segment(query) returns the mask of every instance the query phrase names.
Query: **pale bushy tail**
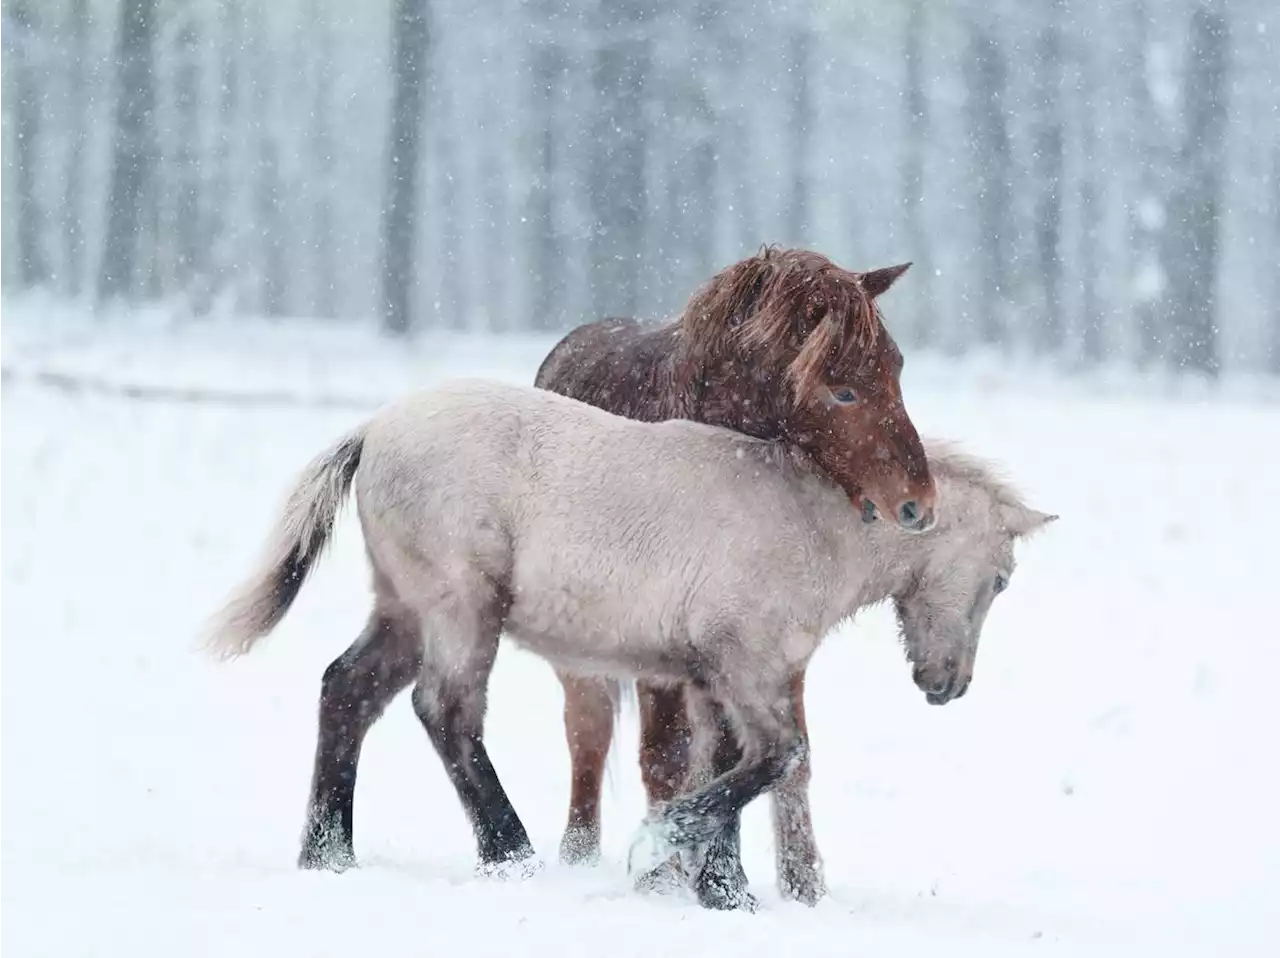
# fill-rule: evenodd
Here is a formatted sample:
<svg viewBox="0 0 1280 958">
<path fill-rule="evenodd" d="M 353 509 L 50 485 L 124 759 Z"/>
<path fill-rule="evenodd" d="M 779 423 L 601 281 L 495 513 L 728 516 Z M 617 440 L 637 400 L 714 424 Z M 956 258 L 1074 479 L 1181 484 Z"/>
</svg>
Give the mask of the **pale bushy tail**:
<svg viewBox="0 0 1280 958">
<path fill-rule="evenodd" d="M 316 560 L 322 553 L 351 485 L 363 451 L 364 426 L 344 437 L 310 463 L 300 475 L 269 538 L 257 570 L 238 588 L 210 623 L 203 644 L 217 658 L 232 658 L 246 653 L 283 619 Z"/>
<path fill-rule="evenodd" d="M 635 681 L 630 678 L 624 681 L 614 678 L 609 678 L 605 680 L 608 687 L 608 696 L 613 706 L 615 725 L 624 709 L 628 711 L 635 711 L 637 704 Z"/>
<path fill-rule="evenodd" d="M 619 726 L 624 712 L 635 713 L 638 707 L 638 698 L 634 679 L 621 680 L 616 678 L 609 678 L 605 680 L 608 690 L 608 696 L 613 708 L 613 745 L 617 744 Z M 620 751 L 615 747 L 611 747 L 606 756 L 606 774 L 612 783 L 613 780 L 614 756 Z"/>
</svg>

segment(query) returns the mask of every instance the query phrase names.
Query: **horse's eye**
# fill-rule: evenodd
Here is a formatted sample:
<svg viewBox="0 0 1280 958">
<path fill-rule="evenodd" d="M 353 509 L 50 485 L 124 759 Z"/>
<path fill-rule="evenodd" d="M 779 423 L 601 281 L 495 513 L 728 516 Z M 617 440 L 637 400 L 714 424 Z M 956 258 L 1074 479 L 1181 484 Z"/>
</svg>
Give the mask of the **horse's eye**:
<svg viewBox="0 0 1280 958">
<path fill-rule="evenodd" d="M 857 395 L 850 387 L 836 387 L 831 389 L 831 395 L 835 402 L 842 405 L 853 404 L 857 399 Z"/>
<path fill-rule="evenodd" d="M 999 594 L 1007 588 L 1008 584 L 1008 579 L 1002 574 L 997 574 L 994 582 L 993 589 L 995 594 Z"/>
</svg>

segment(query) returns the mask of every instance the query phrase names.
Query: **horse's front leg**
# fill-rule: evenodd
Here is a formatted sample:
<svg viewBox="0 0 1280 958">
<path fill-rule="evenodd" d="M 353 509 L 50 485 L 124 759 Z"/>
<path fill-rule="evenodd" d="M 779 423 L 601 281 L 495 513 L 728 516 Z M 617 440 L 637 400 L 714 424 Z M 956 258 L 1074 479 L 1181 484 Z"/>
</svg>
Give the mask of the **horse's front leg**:
<svg viewBox="0 0 1280 958">
<path fill-rule="evenodd" d="M 795 900 L 812 906 L 825 896 L 826 890 L 821 861 L 813 830 L 808 791 L 811 771 L 809 749 L 805 748 L 801 759 L 791 773 L 776 786 L 772 793 L 773 820 L 777 858 L 777 880 L 782 898 Z M 807 744 L 808 738 L 804 707 L 804 673 L 800 672 L 791 680 L 790 695 L 798 726 Z"/>
<path fill-rule="evenodd" d="M 758 669 L 743 669 L 743 674 L 726 676 L 721 688 L 708 691 L 713 701 L 734 717 L 744 757 L 733 769 L 689 793 L 672 800 L 665 808 L 652 815 L 637 848 L 647 840 L 651 845 L 649 856 L 660 860 L 674 850 L 694 850 L 717 839 L 745 805 L 791 773 L 802 759 L 806 744 L 798 726 L 786 686 L 776 687 L 771 682 L 761 681 Z"/>
<path fill-rule="evenodd" d="M 700 903 L 705 907 L 718 910 L 742 909 L 753 911 L 759 904 L 748 888 L 748 880 L 741 862 L 740 837 L 741 811 L 730 814 L 727 825 L 708 843 L 690 851 L 688 857 L 692 859 L 693 887 Z M 690 790 L 730 771 L 742 760 L 743 754 L 734 728 L 725 711 L 710 699 L 691 690 L 689 694 L 691 715 L 695 729 L 694 740 L 699 745 L 694 750 L 693 768 L 686 790 Z"/>
</svg>

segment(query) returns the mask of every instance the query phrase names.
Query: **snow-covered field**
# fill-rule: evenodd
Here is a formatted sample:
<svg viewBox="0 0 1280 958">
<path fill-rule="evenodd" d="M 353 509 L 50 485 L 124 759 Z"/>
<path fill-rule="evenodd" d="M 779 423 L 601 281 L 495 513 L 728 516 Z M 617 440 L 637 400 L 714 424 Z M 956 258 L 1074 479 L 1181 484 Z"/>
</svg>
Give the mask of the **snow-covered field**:
<svg viewBox="0 0 1280 958">
<path fill-rule="evenodd" d="M 355 637 L 366 611 L 367 581 L 353 514 L 281 629 L 251 657 L 216 666 L 193 648 L 199 625 L 251 563 L 287 484 L 304 461 L 364 414 L 360 405 L 448 374 L 483 373 L 529 383 L 549 341 L 421 343 L 404 352 L 354 330 L 212 327 L 183 334 L 137 325 L 126 334 L 5 304 L 3 408 L 3 944 L 7 955 L 536 955 L 555 956 L 949 954 L 1272 954 L 1280 921 L 1280 798 L 1276 542 L 1280 540 L 1280 405 L 1223 398 L 1160 397 L 1136 388 L 1018 383 L 907 360 L 908 407 L 924 432 L 954 439 L 1001 462 L 1037 507 L 1062 514 L 1060 523 L 1020 548 L 1018 573 L 988 619 L 972 691 L 959 703 L 932 709 L 912 685 L 886 608 L 829 638 L 809 673 L 815 816 L 832 896 L 813 911 L 776 896 L 766 801 L 747 809 L 745 865 L 764 906 L 756 915 L 706 913 L 689 901 L 632 893 L 622 862 L 642 810 L 633 721 L 626 722 L 605 799 L 606 861 L 594 871 L 563 870 L 554 861 L 569 788 L 557 683 L 545 663 L 507 646 L 493 678 L 488 734 L 495 763 L 548 867 L 523 883 L 476 878 L 471 831 L 406 698 L 395 702 L 364 748 L 355 837 L 363 868 L 340 876 L 298 872 L 293 866 L 312 757 L 316 695 L 322 668 Z M 259 394 L 257 403 L 216 401 L 209 390 Z M 139 396 L 110 396 L 112 382 L 149 385 Z M 69 392 L 64 374 L 96 386 Z"/>
</svg>

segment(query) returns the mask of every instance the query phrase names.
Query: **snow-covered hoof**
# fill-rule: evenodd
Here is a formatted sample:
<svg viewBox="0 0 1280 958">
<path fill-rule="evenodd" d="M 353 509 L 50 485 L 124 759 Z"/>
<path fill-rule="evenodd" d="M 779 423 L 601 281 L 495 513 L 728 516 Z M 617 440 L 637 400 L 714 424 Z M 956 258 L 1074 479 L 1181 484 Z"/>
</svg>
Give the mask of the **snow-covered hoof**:
<svg viewBox="0 0 1280 958">
<path fill-rule="evenodd" d="M 759 907 L 758 899 L 748 890 L 745 876 L 726 876 L 705 868 L 695 881 L 694 888 L 698 901 L 703 907 L 714 910 L 738 910 L 754 913 Z"/>
<path fill-rule="evenodd" d="M 716 910 L 742 910 L 754 913 L 758 907 L 758 900 L 749 892 L 747 878 L 739 860 L 736 855 L 718 854 L 714 848 L 698 872 L 693 887 L 699 902 L 704 907 Z"/>
<path fill-rule="evenodd" d="M 634 876 L 634 886 L 637 891 L 644 894 L 673 895 L 685 893 L 688 885 L 686 874 L 682 868 L 678 857 L 673 856 L 653 868 Z"/>
<path fill-rule="evenodd" d="M 341 873 L 357 867 L 357 861 L 353 849 L 348 845 L 341 844 L 307 843 L 301 850 L 297 864 L 300 869 Z"/>
<path fill-rule="evenodd" d="M 627 864 L 628 875 L 635 878 L 652 872 L 676 855 L 678 850 L 670 839 L 671 827 L 664 821 L 646 821 L 639 828 L 629 850 Z"/>
<path fill-rule="evenodd" d="M 535 855 L 531 855 L 517 859 L 506 859 L 501 861 L 480 863 L 477 867 L 477 875 L 487 879 L 507 881 L 522 881 L 533 877 L 544 869 L 545 863 Z"/>
<path fill-rule="evenodd" d="M 813 907 L 826 896 L 827 892 L 821 866 L 816 864 L 793 863 L 781 866 L 778 881 L 780 895 L 785 900 L 795 901 Z"/>
<path fill-rule="evenodd" d="M 568 827 L 563 835 L 559 850 L 559 860 L 562 865 L 571 866 L 594 866 L 599 864 L 601 852 L 600 847 L 600 836 L 598 830 L 584 827 Z"/>
</svg>

